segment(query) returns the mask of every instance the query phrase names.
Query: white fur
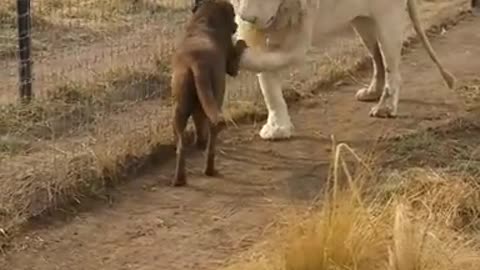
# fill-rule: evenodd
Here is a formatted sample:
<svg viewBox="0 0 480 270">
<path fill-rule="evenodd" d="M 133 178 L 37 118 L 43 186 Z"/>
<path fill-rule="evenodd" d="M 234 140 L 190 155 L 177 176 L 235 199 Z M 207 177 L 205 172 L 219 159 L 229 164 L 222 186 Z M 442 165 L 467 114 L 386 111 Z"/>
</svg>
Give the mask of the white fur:
<svg viewBox="0 0 480 270">
<path fill-rule="evenodd" d="M 407 6 L 413 23 L 427 50 L 449 85 L 454 79 L 439 63 L 419 24 L 414 0 L 231 0 L 236 10 L 239 29 L 237 37 L 245 40 L 250 47 L 245 52 L 241 60 L 241 68 L 258 73 L 260 85 L 268 111 L 268 120 L 260 132 L 260 136 L 264 139 L 288 138 L 292 136 L 293 127 L 283 95 L 281 80 L 278 71 L 304 61 L 312 41 L 322 35 L 330 33 L 351 24 L 362 39 L 369 51 L 374 64 L 374 73 L 369 87 L 356 92 L 356 98 L 361 101 L 379 100 L 369 113 L 375 117 L 393 117 L 397 115 L 401 80 L 400 69 L 401 51 L 406 23 L 405 16 Z"/>
</svg>

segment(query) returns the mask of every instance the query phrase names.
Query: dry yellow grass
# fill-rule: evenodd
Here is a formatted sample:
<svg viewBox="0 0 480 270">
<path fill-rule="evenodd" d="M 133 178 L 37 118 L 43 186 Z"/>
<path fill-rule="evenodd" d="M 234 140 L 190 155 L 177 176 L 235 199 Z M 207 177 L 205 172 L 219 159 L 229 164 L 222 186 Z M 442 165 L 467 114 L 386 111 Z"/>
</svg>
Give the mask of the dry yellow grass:
<svg viewBox="0 0 480 270">
<path fill-rule="evenodd" d="M 47 51 L 51 53 L 55 50 L 84 45 L 89 45 L 93 42 L 108 38 L 112 38 L 126 30 L 131 30 L 147 22 L 153 23 L 158 19 L 156 15 L 172 14 L 177 11 L 184 11 L 187 5 L 186 1 L 170 0 L 109 0 L 105 1 L 85 0 L 41 0 L 32 2 L 32 39 L 35 56 L 40 52 Z M 0 58 L 11 57 L 15 56 L 17 43 L 16 38 L 16 0 L 5 0 L 0 7 Z"/>
<path fill-rule="evenodd" d="M 131 104 L 155 98 L 164 98 L 169 97 L 168 85 L 169 77 L 167 68 L 159 63 L 146 68 L 133 70 L 128 68 L 111 69 L 102 74 L 93 74 L 94 83 L 81 84 L 77 82 L 61 81 L 56 85 L 46 91 L 46 97 L 34 99 L 29 105 L 17 104 L 12 104 L 0 107 L 0 133 L 12 137 L 33 141 L 41 139 L 46 140 L 53 140 L 61 138 L 68 133 L 77 132 L 89 124 L 108 113 L 112 114 Z"/>
<path fill-rule="evenodd" d="M 318 208 L 308 213 L 291 214 L 283 218 L 284 222 L 279 230 L 273 238 L 252 251 L 238 258 L 236 262 L 225 268 L 227 270 L 311 270 L 344 269 L 367 270 L 375 269 L 396 270 L 434 270 L 477 269 L 480 264 L 480 239 L 471 237 L 479 233 L 478 229 L 454 226 L 446 217 L 457 216 L 470 207 L 464 206 L 465 200 L 470 201 L 476 209 L 480 209 L 480 188 L 470 179 L 453 179 L 424 170 L 416 172 L 416 177 L 411 177 L 409 172 L 405 173 L 403 181 L 408 181 L 404 189 L 399 189 L 387 195 L 381 188 L 368 189 L 364 187 L 378 185 L 380 181 L 386 181 L 382 176 L 378 179 L 369 173 L 361 173 L 356 177 L 352 177 L 349 186 L 341 188 L 336 183 L 339 178 L 333 177 L 333 187 L 325 195 L 325 199 Z M 480 224 L 477 213 L 466 217 L 470 223 Z M 349 175 L 348 168 L 338 164 L 335 168 L 343 170 Z M 340 158 L 337 163 L 342 163 Z"/>
</svg>

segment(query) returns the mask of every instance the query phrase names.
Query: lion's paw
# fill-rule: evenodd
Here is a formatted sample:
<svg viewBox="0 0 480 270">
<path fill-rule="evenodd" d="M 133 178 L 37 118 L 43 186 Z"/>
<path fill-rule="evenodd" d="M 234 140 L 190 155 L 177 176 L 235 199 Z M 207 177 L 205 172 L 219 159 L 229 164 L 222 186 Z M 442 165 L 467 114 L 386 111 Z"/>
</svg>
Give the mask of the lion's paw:
<svg viewBox="0 0 480 270">
<path fill-rule="evenodd" d="M 397 111 L 391 106 L 384 104 L 378 104 L 373 107 L 372 108 L 369 114 L 370 114 L 371 117 L 384 118 L 395 118 L 397 115 Z"/>
<path fill-rule="evenodd" d="M 292 124 L 291 123 L 284 125 L 278 125 L 274 124 L 266 123 L 262 128 L 259 134 L 262 139 L 266 140 L 287 139 L 292 137 L 293 132 L 294 128 Z"/>
<path fill-rule="evenodd" d="M 380 98 L 382 94 L 382 92 L 373 90 L 370 88 L 362 88 L 356 92 L 355 98 L 359 101 L 363 102 L 367 102 L 378 101 Z"/>
</svg>

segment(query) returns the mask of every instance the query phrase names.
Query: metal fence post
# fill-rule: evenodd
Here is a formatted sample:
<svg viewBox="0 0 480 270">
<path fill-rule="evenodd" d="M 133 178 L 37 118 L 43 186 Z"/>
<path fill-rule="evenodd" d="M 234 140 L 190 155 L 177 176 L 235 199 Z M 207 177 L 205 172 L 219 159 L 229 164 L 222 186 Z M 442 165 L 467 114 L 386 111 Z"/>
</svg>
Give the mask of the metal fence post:
<svg viewBox="0 0 480 270">
<path fill-rule="evenodd" d="M 31 0 L 17 0 L 17 18 L 18 38 L 19 54 L 18 52 L 19 62 L 19 94 L 21 101 L 27 103 L 31 100 L 33 96 L 32 87 L 32 72 L 31 49 Z"/>
</svg>

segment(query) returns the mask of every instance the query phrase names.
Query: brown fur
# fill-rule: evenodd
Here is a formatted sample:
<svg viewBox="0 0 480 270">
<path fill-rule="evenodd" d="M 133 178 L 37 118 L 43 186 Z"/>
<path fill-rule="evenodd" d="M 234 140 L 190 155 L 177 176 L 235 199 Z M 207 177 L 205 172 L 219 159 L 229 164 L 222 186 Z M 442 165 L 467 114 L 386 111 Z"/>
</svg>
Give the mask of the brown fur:
<svg viewBox="0 0 480 270">
<path fill-rule="evenodd" d="M 173 70 L 171 86 L 176 105 L 173 120 L 174 134 L 177 145 L 177 162 L 175 174 L 172 184 L 176 186 L 182 186 L 186 184 L 184 144 L 184 132 L 188 119 L 192 115 L 195 127 L 197 147 L 204 149 L 206 143 L 206 160 L 204 173 L 209 176 L 213 176 L 216 172 L 214 166 L 215 146 L 226 83 L 226 73 L 232 76 L 237 76 L 240 57 L 246 47 L 246 43 L 241 39 L 234 45 L 232 41 L 232 35 L 236 32 L 237 26 L 234 20 L 235 16 L 233 6 L 228 2 L 221 0 L 207 0 L 202 3 L 194 13 L 187 24 L 185 34 L 173 57 L 172 70 Z"/>
<path fill-rule="evenodd" d="M 472 10 L 475 15 L 480 15 L 480 0 L 471 0 L 471 4 Z"/>
</svg>

